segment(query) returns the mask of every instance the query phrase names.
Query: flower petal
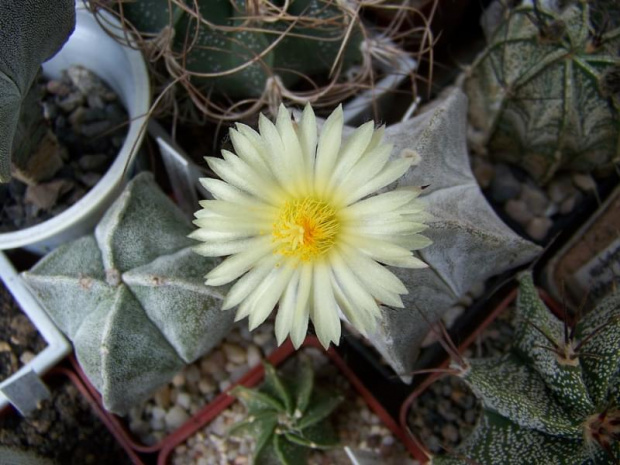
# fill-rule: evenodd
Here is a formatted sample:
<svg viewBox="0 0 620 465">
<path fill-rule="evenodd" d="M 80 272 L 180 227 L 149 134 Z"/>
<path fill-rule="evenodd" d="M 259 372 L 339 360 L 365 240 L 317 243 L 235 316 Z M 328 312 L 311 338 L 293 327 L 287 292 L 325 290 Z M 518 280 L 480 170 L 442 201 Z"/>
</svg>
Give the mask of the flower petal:
<svg viewBox="0 0 620 465">
<path fill-rule="evenodd" d="M 292 343 L 296 349 L 300 347 L 304 340 L 307 332 L 310 310 L 310 300 L 313 283 L 313 264 L 303 264 L 301 267 L 299 285 L 292 326 L 290 334 Z"/>
<path fill-rule="evenodd" d="M 301 119 L 298 126 L 298 135 L 304 160 L 304 171 L 309 174 L 313 174 L 317 147 L 317 125 L 315 115 L 310 104 L 307 104 L 304 109 Z"/>
<path fill-rule="evenodd" d="M 264 280 L 257 290 L 261 295 L 256 301 L 249 315 L 249 327 L 250 331 L 262 324 L 275 307 L 288 283 L 294 270 L 294 266 L 286 265 L 281 267 L 274 269 L 270 275 Z"/>
<path fill-rule="evenodd" d="M 230 255 L 239 253 L 251 248 L 260 243 L 262 238 L 258 237 L 248 238 L 225 241 L 209 241 L 193 247 L 192 250 L 200 255 L 207 257 L 216 257 Z"/>
<path fill-rule="evenodd" d="M 281 257 L 276 254 L 271 254 L 264 257 L 249 271 L 238 280 L 231 288 L 225 298 L 222 305 L 223 310 L 229 309 L 241 303 L 266 277 L 269 274 Z"/>
<path fill-rule="evenodd" d="M 281 297 L 275 323 L 275 332 L 278 345 L 281 345 L 286 339 L 291 331 L 293 324 L 298 286 L 300 279 L 300 271 L 298 268 L 293 274 L 288 284 Z"/>
<path fill-rule="evenodd" d="M 318 142 L 316 157 L 314 186 L 319 197 L 323 196 L 327 187 L 337 160 L 341 143 L 343 124 L 343 112 L 341 104 L 326 120 L 320 134 Z"/>
<path fill-rule="evenodd" d="M 222 263 L 207 274 L 207 280 L 206 284 L 212 286 L 217 286 L 229 283 L 243 274 L 251 268 L 262 258 L 273 251 L 275 247 L 270 237 L 263 237 L 261 241 L 253 248 L 232 256 L 223 261 Z"/>
<path fill-rule="evenodd" d="M 330 188 L 333 188 L 336 184 L 341 182 L 344 177 L 362 156 L 367 148 L 372 138 L 374 130 L 374 121 L 369 121 L 356 129 L 346 142 L 338 157 L 337 163 L 330 181 Z"/>
<path fill-rule="evenodd" d="M 404 175 L 411 166 L 410 160 L 404 159 L 391 161 L 374 177 L 364 184 L 349 192 L 340 193 L 343 197 L 342 201 L 345 205 L 349 205 L 365 196 L 382 188 L 395 181 Z"/>
<path fill-rule="evenodd" d="M 338 307 L 336 302 L 331 284 L 331 274 L 330 269 L 325 261 L 320 261 L 315 263 L 313 275 L 313 303 L 311 311 L 311 318 L 319 340 L 325 349 L 328 349 L 331 341 L 338 345 L 341 333 L 341 326 L 338 314 Z"/>
</svg>

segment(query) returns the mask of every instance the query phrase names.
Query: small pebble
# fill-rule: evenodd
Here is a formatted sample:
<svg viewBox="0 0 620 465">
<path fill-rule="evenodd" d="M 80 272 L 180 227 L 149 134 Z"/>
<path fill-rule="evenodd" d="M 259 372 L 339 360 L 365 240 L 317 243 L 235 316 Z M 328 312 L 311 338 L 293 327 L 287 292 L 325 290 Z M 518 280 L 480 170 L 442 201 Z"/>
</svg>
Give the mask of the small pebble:
<svg viewBox="0 0 620 465">
<path fill-rule="evenodd" d="M 518 223 L 524 226 L 528 224 L 534 216 L 524 201 L 515 199 L 509 199 L 504 206 L 504 208 L 509 217 L 516 221 Z"/>
<path fill-rule="evenodd" d="M 495 176 L 490 186 L 490 195 L 495 203 L 502 204 L 513 198 L 516 198 L 521 192 L 522 186 L 521 184 L 514 175 L 509 167 L 503 164 L 498 164 L 495 168 Z"/>
<path fill-rule="evenodd" d="M 572 180 L 575 186 L 582 191 L 586 192 L 595 191 L 596 189 L 596 183 L 592 176 L 588 174 L 584 173 L 574 173 L 572 176 Z"/>
<path fill-rule="evenodd" d="M 250 368 L 254 368 L 255 366 L 259 365 L 262 359 L 262 355 L 259 348 L 256 345 L 252 344 L 247 347 L 247 363 Z"/>
<path fill-rule="evenodd" d="M 526 227 L 526 233 L 533 239 L 537 241 L 542 241 L 547 235 L 549 231 L 553 224 L 552 220 L 546 217 L 536 217 L 531 220 Z"/>
<path fill-rule="evenodd" d="M 175 430 L 184 424 L 189 418 L 189 416 L 185 410 L 179 406 L 175 404 L 167 413 L 165 419 L 166 428 L 170 431 Z"/>
<path fill-rule="evenodd" d="M 225 343 L 222 347 L 224 353 L 227 359 L 233 363 L 240 365 L 245 363 L 247 359 L 246 351 L 238 345 L 229 343 Z"/>
<path fill-rule="evenodd" d="M 522 189 L 519 198 L 526 206 L 534 216 L 544 216 L 549 204 L 549 200 L 543 191 L 537 187 L 525 184 Z"/>
</svg>

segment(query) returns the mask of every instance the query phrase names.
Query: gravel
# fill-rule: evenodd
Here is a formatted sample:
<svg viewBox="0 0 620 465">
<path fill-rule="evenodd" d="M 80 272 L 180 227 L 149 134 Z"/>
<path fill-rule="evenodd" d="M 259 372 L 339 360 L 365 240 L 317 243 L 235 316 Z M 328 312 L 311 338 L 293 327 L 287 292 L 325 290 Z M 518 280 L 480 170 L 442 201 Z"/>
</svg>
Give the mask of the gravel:
<svg viewBox="0 0 620 465">
<path fill-rule="evenodd" d="M 62 212 L 81 199 L 101 178 L 115 159 L 126 135 L 128 117 L 117 96 L 93 73 L 83 68 L 75 66 L 69 68 L 59 80 L 40 80 L 36 85 L 40 86 L 44 95 L 41 103 L 43 122 L 50 130 L 34 150 L 50 165 L 33 177 L 30 169 L 26 172 L 15 171 L 11 182 L 0 186 L 0 232 L 13 231 L 38 224 Z M 40 169 L 45 163 L 31 163 Z"/>
<path fill-rule="evenodd" d="M 481 409 L 480 403 L 462 380 L 455 376 L 443 376 L 434 382 L 417 398 L 412 402 L 407 419 L 408 426 L 414 435 L 434 454 L 452 450 L 467 437 L 474 427 Z M 487 327 L 472 345 L 462 354 L 467 358 L 495 357 L 508 352 L 514 335 L 514 327 L 512 323 L 512 317 L 514 313 L 514 307 L 509 307 L 503 312 Z"/>
<path fill-rule="evenodd" d="M 170 383 L 159 390 L 149 399 L 140 405 L 131 409 L 126 419 L 129 429 L 142 444 L 153 445 L 178 428 L 219 394 L 239 379 L 260 362 L 264 356 L 272 352 L 276 346 L 272 321 L 268 321 L 251 333 L 247 328 L 247 320 L 236 324 L 224 340 L 208 354 L 187 366 L 172 379 Z"/>
<path fill-rule="evenodd" d="M 2 282 L 0 280 L 0 382 L 8 378 L 45 348 L 47 344 L 34 326 L 15 301 Z"/>
<path fill-rule="evenodd" d="M 336 389 L 343 394 L 345 400 L 331 416 L 334 428 L 338 435 L 342 446 L 347 445 L 354 449 L 366 450 L 378 455 L 379 463 L 387 465 L 413 465 L 414 461 L 409 455 L 404 446 L 392 434 L 377 415 L 371 411 L 364 401 L 322 352 L 316 349 L 302 349 L 312 356 L 315 367 L 316 383 L 322 387 Z M 251 463 L 251 454 L 255 443 L 250 436 L 240 437 L 228 436 L 227 432 L 231 426 L 245 418 L 246 414 L 245 407 L 239 402 L 235 402 L 214 420 L 183 443 L 175 448 L 168 463 L 175 465 L 222 465 L 226 464 L 243 465 Z M 350 461 L 341 447 L 328 451 L 311 451 L 308 462 L 312 465 L 350 465 Z M 294 358 L 286 362 L 281 369 L 292 370 Z"/>
</svg>

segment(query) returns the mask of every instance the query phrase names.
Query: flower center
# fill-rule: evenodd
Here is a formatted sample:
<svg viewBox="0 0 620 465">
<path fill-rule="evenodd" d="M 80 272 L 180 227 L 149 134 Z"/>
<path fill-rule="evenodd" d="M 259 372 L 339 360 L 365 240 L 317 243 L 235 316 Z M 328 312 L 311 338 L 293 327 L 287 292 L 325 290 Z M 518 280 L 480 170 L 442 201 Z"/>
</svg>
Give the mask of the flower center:
<svg viewBox="0 0 620 465">
<path fill-rule="evenodd" d="M 280 243 L 275 252 L 288 256 L 297 256 L 303 261 L 309 261 L 327 252 L 334 243 L 340 227 L 335 210 L 328 204 L 310 197 L 287 202 L 281 209 L 279 216 L 273 225 L 273 233 L 274 241 Z"/>
</svg>

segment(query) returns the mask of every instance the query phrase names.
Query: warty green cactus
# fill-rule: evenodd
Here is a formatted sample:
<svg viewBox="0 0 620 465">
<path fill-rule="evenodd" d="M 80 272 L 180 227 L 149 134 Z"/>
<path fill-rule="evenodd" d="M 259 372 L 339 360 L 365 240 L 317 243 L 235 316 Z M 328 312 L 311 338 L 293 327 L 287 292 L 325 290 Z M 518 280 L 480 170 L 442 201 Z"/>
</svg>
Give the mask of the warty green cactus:
<svg viewBox="0 0 620 465">
<path fill-rule="evenodd" d="M 549 311 L 539 297 L 529 273 L 520 276 L 520 285 L 515 322 L 516 328 L 513 349 L 503 357 L 463 361 L 453 366 L 483 404 L 483 412 L 474 431 L 451 455 L 434 457 L 432 463 L 438 465 L 467 464 L 552 464 L 565 465 L 618 463 L 620 456 L 620 321 L 620 292 L 611 295 L 581 319 L 570 329 Z"/>
<path fill-rule="evenodd" d="M 249 412 L 247 418 L 230 429 L 229 434 L 238 435 L 251 434 L 256 440 L 253 463 L 258 465 L 274 463 L 289 464 L 305 464 L 307 453 L 312 449 L 327 449 L 337 445 L 337 437 L 329 421 L 329 416 L 344 399 L 336 393 L 320 389 L 315 386 L 312 362 L 302 353 L 299 357 L 300 362 L 294 377 L 289 379 L 279 375 L 271 364 L 264 362 L 265 378 L 264 383 L 255 390 L 238 385 L 230 392 L 240 399 Z"/>
<path fill-rule="evenodd" d="M 186 237 L 192 230 L 191 223 L 157 186 L 151 174 L 145 173 L 137 176 L 104 215 L 94 233 L 54 250 L 22 276 L 44 308 L 58 326 L 73 342 L 79 363 L 92 383 L 102 394 L 104 406 L 111 411 L 122 414 L 169 380 L 187 363 L 192 362 L 216 345 L 232 327 L 233 316 L 220 310 L 223 293 L 203 284 L 203 274 L 218 263 L 213 259 L 199 257 L 190 249 L 195 243 Z"/>
<path fill-rule="evenodd" d="M 464 88 L 470 100 L 469 119 L 472 126 L 472 147 L 498 160 L 516 164 L 524 169 L 539 183 L 546 184 L 559 170 L 590 171 L 609 168 L 620 160 L 620 24 L 618 20 L 619 5 L 604 0 L 555 2 L 540 0 L 525 0 L 518 6 L 506 10 L 498 1 L 486 15 L 487 46 L 466 73 Z"/>
</svg>

